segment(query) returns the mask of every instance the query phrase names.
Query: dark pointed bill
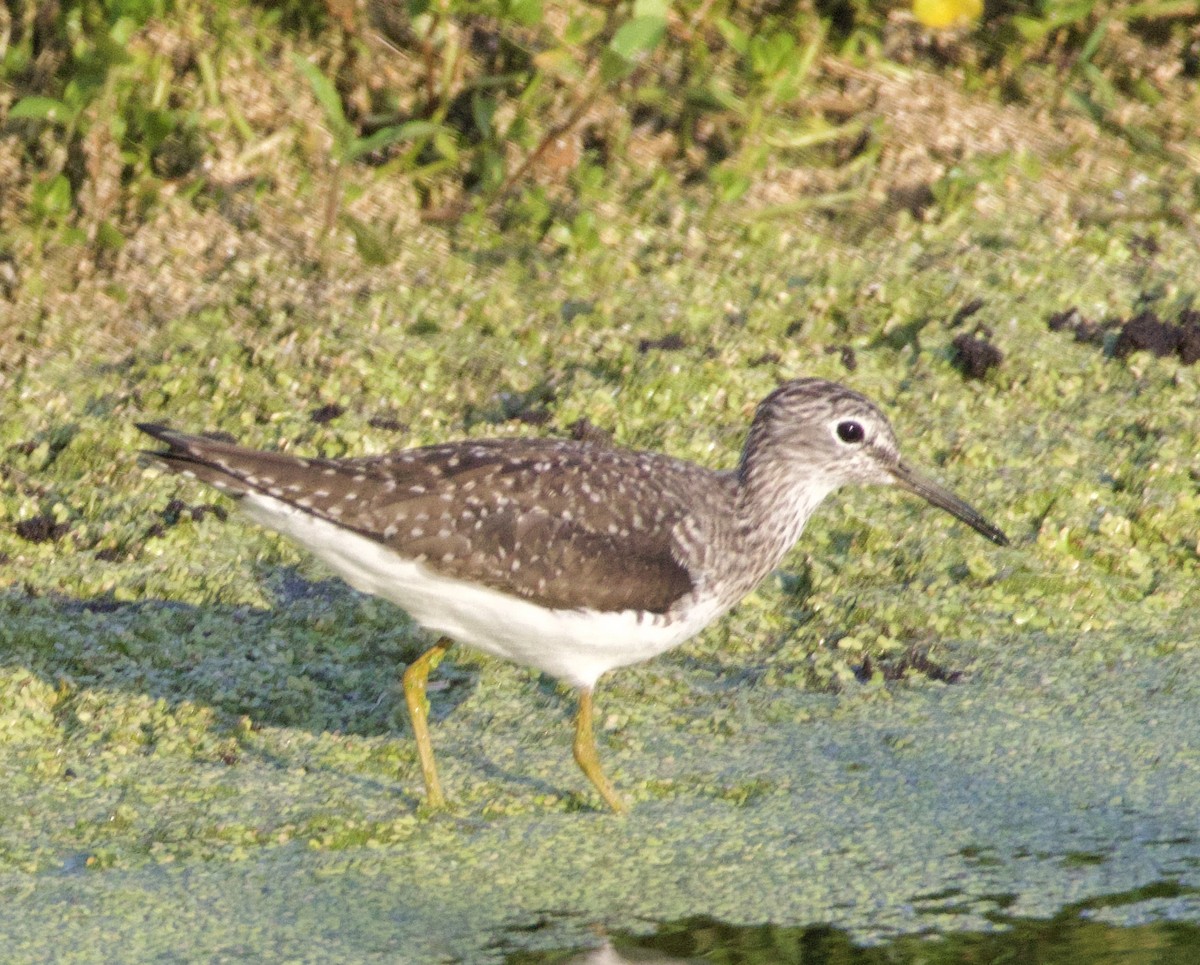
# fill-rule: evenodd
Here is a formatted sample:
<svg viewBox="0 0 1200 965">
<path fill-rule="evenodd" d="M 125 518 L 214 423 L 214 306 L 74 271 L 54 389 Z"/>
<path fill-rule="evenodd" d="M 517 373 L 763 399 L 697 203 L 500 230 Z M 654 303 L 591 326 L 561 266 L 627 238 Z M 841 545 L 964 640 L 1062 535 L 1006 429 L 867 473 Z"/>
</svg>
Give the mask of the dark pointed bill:
<svg viewBox="0 0 1200 965">
<path fill-rule="evenodd" d="M 1009 540 L 1003 532 L 985 518 L 976 510 L 947 489 L 918 473 L 903 463 L 899 463 L 890 470 L 896 483 L 905 489 L 923 498 L 933 505 L 946 511 L 968 525 L 993 542 L 1002 546 L 1009 545 Z"/>
</svg>

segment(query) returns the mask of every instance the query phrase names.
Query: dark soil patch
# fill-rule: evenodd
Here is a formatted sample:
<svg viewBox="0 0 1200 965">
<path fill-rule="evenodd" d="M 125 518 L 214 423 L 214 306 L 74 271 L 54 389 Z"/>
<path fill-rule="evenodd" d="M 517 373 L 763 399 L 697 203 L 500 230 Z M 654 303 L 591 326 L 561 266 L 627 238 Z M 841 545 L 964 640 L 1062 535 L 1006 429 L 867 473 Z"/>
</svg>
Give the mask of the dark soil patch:
<svg viewBox="0 0 1200 965">
<path fill-rule="evenodd" d="M 69 531 L 69 524 L 57 522 L 53 516 L 44 514 L 17 522 L 14 528 L 18 536 L 31 543 L 56 542 Z"/>
<path fill-rule="evenodd" d="M 1000 365 L 1004 357 L 1000 349 L 987 340 L 986 332 L 973 335 L 964 333 L 955 337 L 951 344 L 954 353 L 952 362 L 967 378 L 981 379 L 992 369 Z"/>
<path fill-rule="evenodd" d="M 1111 333 L 1116 332 L 1108 353 L 1114 358 L 1123 359 L 1136 352 L 1147 351 L 1160 358 L 1176 354 L 1186 366 L 1200 361 L 1200 310 L 1188 309 L 1181 311 L 1175 322 L 1164 320 L 1152 310 L 1144 310 L 1127 319 L 1114 318 L 1097 323 L 1087 319 L 1077 308 L 1073 307 L 1049 316 L 1047 324 L 1052 331 L 1068 331 L 1073 333 L 1076 341 L 1105 346 Z"/>
<path fill-rule="evenodd" d="M 331 403 L 312 410 L 309 415 L 310 421 L 319 425 L 323 425 L 328 423 L 340 416 L 346 411 L 344 407 Z"/>
<path fill-rule="evenodd" d="M 638 344 L 638 352 L 644 354 L 652 350 L 671 351 L 677 351 L 685 348 L 687 344 L 684 338 L 680 334 L 672 333 L 658 339 L 641 339 Z"/>
<path fill-rule="evenodd" d="M 864 656 L 863 663 L 854 671 L 859 682 L 868 682 L 876 672 L 882 673 L 884 679 L 889 681 L 902 680 L 911 673 L 919 674 L 936 681 L 947 683 L 958 683 L 962 678 L 962 672 L 948 668 L 930 659 L 926 652 L 913 648 L 895 659 L 874 660 L 868 655 Z"/>
</svg>

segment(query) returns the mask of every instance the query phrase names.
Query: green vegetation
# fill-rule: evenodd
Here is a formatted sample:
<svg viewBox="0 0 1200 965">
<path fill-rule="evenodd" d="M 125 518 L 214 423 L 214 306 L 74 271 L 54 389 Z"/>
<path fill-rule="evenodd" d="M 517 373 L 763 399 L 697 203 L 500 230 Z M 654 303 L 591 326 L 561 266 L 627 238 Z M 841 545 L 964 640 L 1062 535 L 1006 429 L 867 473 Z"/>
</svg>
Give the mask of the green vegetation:
<svg viewBox="0 0 1200 965">
<path fill-rule="evenodd" d="M 1117 351 L 1124 322 L 1136 315 L 1195 325 L 1200 21 L 1192 3 L 989 3 L 978 26 L 931 34 L 899 4 L 797 4 L 281 3 L 61 0 L 4 4 L 0 26 L 0 868 L 6 960 L 78 959 L 119 938 L 132 961 L 192 948 L 201 957 L 476 957 L 518 946 L 567 947 L 599 920 L 616 928 L 707 914 L 729 922 L 840 923 L 857 935 L 984 926 L 1004 893 L 1017 917 L 1164 880 L 1195 888 L 1197 579 L 1200 575 L 1200 371 L 1181 352 Z M 620 828 L 597 812 L 569 756 L 570 701 L 531 673 L 453 648 L 432 682 L 432 732 L 453 812 L 426 816 L 398 673 L 426 641 L 395 608 L 350 594 L 296 549 L 240 520 L 218 495 L 138 468 L 136 419 L 157 419 L 300 453 L 363 454 L 461 436 L 570 433 L 583 419 L 623 443 L 729 466 L 757 401 L 781 379 L 806 373 L 848 382 L 885 405 L 910 459 L 961 492 L 1015 538 L 1003 551 L 914 500 L 882 492 L 841 493 L 823 509 L 780 574 L 689 647 L 603 680 L 597 699 L 600 753 L 636 810 Z M 905 917 L 913 895 L 943 893 L 950 882 L 964 894 L 937 916 Z M 960 336 L 999 348 L 1001 362 L 968 379 Z"/>
<path fill-rule="evenodd" d="M 16 153 L 20 225 L 48 230 L 58 242 L 113 249 L 140 227 L 164 192 L 184 194 L 197 203 L 237 182 L 266 180 L 283 157 L 332 172 L 324 230 L 331 230 L 342 188 L 356 198 L 384 180 L 405 186 L 424 219 L 454 221 L 472 211 L 515 214 L 536 230 L 591 234 L 588 190 L 637 196 L 659 177 L 678 184 L 708 183 L 715 199 L 736 201 L 779 165 L 823 170 L 825 186 L 805 192 L 807 204 L 838 209 L 861 201 L 887 139 L 867 122 L 875 69 L 934 68 L 996 103 L 1052 109 L 1087 119 L 1147 154 L 1168 154 L 1190 116 L 1176 99 L 1197 76 L 1194 6 L 1183 1 L 1109 5 L 1091 0 L 996 5 L 970 34 L 930 35 L 900 9 L 865 3 L 819 3 L 761 9 L 704 1 L 547 5 L 538 0 L 355 5 L 351 0 L 297 0 L 284 4 L 147 0 L 57 0 L 51 4 L 9 3 L 0 75 L 8 101 L 3 116 Z M 387 251 L 388 225 L 346 216 L 369 261 Z M 23 233 L 9 228 L 3 243 L 20 247 Z M 330 138 L 304 130 L 320 118 Z"/>
</svg>

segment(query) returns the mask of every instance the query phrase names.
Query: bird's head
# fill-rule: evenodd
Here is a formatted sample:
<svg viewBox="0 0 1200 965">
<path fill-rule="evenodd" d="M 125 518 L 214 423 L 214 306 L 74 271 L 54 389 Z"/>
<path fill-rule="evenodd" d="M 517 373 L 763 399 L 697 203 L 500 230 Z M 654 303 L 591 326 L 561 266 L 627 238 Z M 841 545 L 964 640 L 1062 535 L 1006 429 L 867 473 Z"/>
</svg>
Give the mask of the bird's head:
<svg viewBox="0 0 1200 965">
<path fill-rule="evenodd" d="M 902 460 L 894 432 L 881 410 L 866 397 L 835 383 L 819 379 L 801 379 L 785 382 L 759 404 L 738 471 L 743 479 L 782 483 L 789 478 L 796 486 L 809 488 L 818 500 L 826 494 L 848 484 L 898 485 L 948 512 L 1000 546 L 1009 543 L 1006 535 L 955 494 L 910 467 Z"/>
</svg>

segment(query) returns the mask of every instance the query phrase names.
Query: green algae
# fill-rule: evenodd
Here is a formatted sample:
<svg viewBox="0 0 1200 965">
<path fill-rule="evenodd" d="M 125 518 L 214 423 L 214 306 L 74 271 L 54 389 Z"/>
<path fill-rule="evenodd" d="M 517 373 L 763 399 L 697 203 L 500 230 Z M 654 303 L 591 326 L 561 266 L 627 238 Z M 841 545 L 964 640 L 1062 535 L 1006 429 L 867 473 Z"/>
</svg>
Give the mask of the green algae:
<svg viewBox="0 0 1200 965">
<path fill-rule="evenodd" d="M 318 299 L 293 312 L 297 267 L 284 257 L 230 269 L 246 275 L 224 300 L 164 321 L 144 341 L 22 368 L 3 383 L 0 555 L 0 934 L 7 961 L 92 961 L 97 948 L 120 947 L 123 959 L 498 960 L 514 947 L 585 945 L 594 925 L 618 929 L 703 915 L 736 924 L 828 922 L 859 940 L 993 926 L 997 915 L 1046 916 L 1094 897 L 1168 880 L 1193 889 L 1200 869 L 1197 597 L 1200 423 L 1197 373 L 1173 359 L 1115 358 L 1045 327 L 1048 314 L 1074 304 L 1096 315 L 1131 311 L 1152 284 L 1162 307 L 1194 298 L 1194 241 L 1170 220 L 1152 222 L 1160 250 L 1151 267 L 1128 256 L 1140 220 L 1104 229 L 1015 207 L 1004 219 L 899 224 L 862 239 L 823 225 L 742 224 L 688 211 L 681 226 L 633 212 L 618 224 L 630 246 L 506 258 L 499 235 L 448 252 L 426 228 L 388 269 L 335 262 Z M 961 492 L 1011 534 L 1015 547 L 1001 551 L 918 501 L 883 492 L 841 493 L 822 510 L 783 569 L 729 617 L 681 650 L 606 678 L 597 696 L 599 753 L 635 813 L 623 821 L 602 812 L 570 759 L 570 696 L 530 672 L 455 648 L 431 682 L 432 734 L 451 810 L 425 814 L 398 674 L 428 642 L 399 611 L 333 584 L 297 549 L 237 519 L 198 511 L 216 496 L 138 468 L 136 418 L 232 432 L 249 443 L 334 456 L 471 436 L 561 432 L 583 417 L 627 443 L 730 466 L 756 401 L 782 378 L 802 373 L 844 380 L 886 405 L 909 458 Z M 966 382 L 950 362 L 953 311 L 975 297 L 1007 360 L 983 382 Z M 910 670 L 903 681 L 858 680 L 864 654 L 880 666 L 916 651 L 959 676 L 951 686 Z M 67 529 L 55 540 L 28 542 L 13 525 L 43 514 Z M 507 417 L 532 398 L 551 416 L 540 430 Z M 64 342 L 93 318 L 46 318 Z M 683 342 L 676 352 L 638 347 L 671 334 Z M 325 423 L 309 413 L 334 402 L 346 412 Z M 1195 920 L 1194 904 L 1154 912 Z"/>
</svg>

